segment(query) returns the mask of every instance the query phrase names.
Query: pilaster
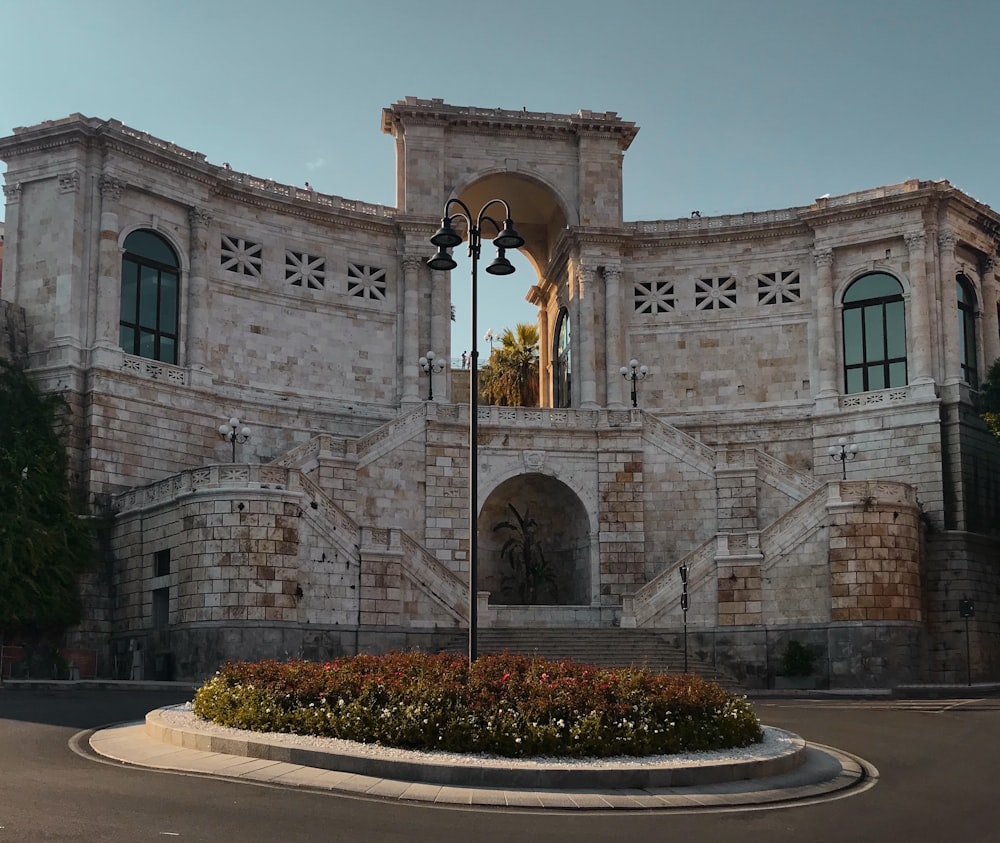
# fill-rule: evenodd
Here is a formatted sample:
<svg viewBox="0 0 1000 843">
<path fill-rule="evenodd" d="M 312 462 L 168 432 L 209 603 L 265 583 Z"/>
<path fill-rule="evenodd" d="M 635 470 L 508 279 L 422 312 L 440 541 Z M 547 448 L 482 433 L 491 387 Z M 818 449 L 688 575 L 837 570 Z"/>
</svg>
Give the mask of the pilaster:
<svg viewBox="0 0 1000 843">
<path fill-rule="evenodd" d="M 837 361 L 841 358 L 837 353 L 835 338 L 836 334 L 834 323 L 833 276 L 832 269 L 834 257 L 833 249 L 818 249 L 813 254 L 816 267 L 817 289 L 816 296 L 817 342 L 819 381 L 818 399 L 831 399 L 837 397 Z"/>
<path fill-rule="evenodd" d="M 419 401 L 419 371 L 417 362 L 421 355 L 419 344 L 419 289 L 422 260 L 414 255 L 405 255 L 402 262 L 403 274 L 403 320 L 402 355 L 400 380 L 402 385 L 402 402 L 407 403 L 415 403 Z M 440 353 L 435 346 L 435 352 Z"/>
<path fill-rule="evenodd" d="M 578 299 L 578 312 L 580 363 L 576 371 L 580 389 L 580 401 L 579 406 L 583 409 L 597 409 L 595 318 L 594 296 L 597 271 L 595 266 L 578 264 L 576 268 L 577 280 L 576 288 Z"/>
<path fill-rule="evenodd" d="M 207 209 L 192 206 L 189 210 L 190 244 L 190 276 L 187 295 L 187 344 L 186 357 L 188 365 L 193 371 L 205 371 L 208 357 L 207 350 L 206 314 L 208 307 L 207 256 L 209 227 L 213 217 Z"/>
<path fill-rule="evenodd" d="M 122 196 L 127 187 L 126 182 L 112 175 L 104 174 L 99 179 L 98 186 L 101 196 L 101 204 L 95 320 L 92 336 L 93 355 L 92 361 L 95 365 L 113 368 L 120 366 L 121 352 L 119 341 L 121 264 L 122 250 L 119 244 L 119 225 L 118 212 Z"/>
<path fill-rule="evenodd" d="M 913 312 L 912 324 L 914 328 L 907 338 L 908 354 L 913 361 L 913 371 L 909 379 L 910 383 L 919 385 L 933 383 L 931 359 L 932 338 L 930 316 L 930 303 L 933 296 L 933 284 L 929 282 L 927 274 L 927 237 L 923 231 L 906 234 L 905 239 L 909 253 L 911 292 L 910 302 Z"/>
<path fill-rule="evenodd" d="M 606 337 L 606 353 L 607 357 L 606 374 L 606 384 L 607 406 L 614 409 L 624 408 L 623 387 L 624 382 L 619 373 L 617 360 L 624 361 L 623 332 L 621 321 L 621 266 L 611 265 L 604 268 L 605 291 Z"/>
<path fill-rule="evenodd" d="M 20 183 L 2 185 L 5 199 L 5 233 L 6 239 L 3 252 L 3 271 L 5 299 L 17 303 L 18 288 L 18 250 L 20 227 L 20 204 L 22 188 Z"/>
<path fill-rule="evenodd" d="M 1000 356 L 1000 313 L 998 313 L 998 284 L 995 274 L 997 261 L 991 257 L 985 257 L 980 267 L 982 304 L 979 323 L 983 357 L 980 367 L 980 379 L 984 378 L 990 367 Z"/>
<path fill-rule="evenodd" d="M 944 333 L 944 366 L 939 380 L 943 389 L 951 386 L 956 387 L 962 381 L 958 349 L 958 305 L 955 295 L 955 233 L 950 231 L 942 231 L 938 236 L 941 287 L 942 329 Z M 925 349 L 930 347 L 930 336 L 922 332 L 916 337 Z M 906 245 L 910 245 L 911 235 L 906 238 Z M 913 264 L 911 247 L 911 273 Z"/>
</svg>

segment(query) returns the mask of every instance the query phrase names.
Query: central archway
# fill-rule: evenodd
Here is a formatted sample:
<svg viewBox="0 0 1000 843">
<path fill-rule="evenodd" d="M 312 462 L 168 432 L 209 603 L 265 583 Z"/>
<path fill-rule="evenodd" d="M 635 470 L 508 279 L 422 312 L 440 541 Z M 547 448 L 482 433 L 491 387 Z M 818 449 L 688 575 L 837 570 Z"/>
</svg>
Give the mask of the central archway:
<svg viewBox="0 0 1000 843">
<path fill-rule="evenodd" d="M 579 497 L 565 483 L 546 475 L 530 473 L 510 478 L 499 485 L 488 497 L 481 509 L 478 523 L 479 545 L 479 565 L 478 588 L 490 592 L 490 603 L 510 605 L 591 605 L 591 535 L 588 514 Z M 510 539 L 520 543 L 524 538 L 518 518 L 533 520 L 532 537 L 533 551 L 540 551 L 533 559 L 535 582 L 526 587 L 523 570 L 517 570 L 502 554 L 503 545 Z M 497 527 L 506 522 L 513 527 Z"/>
</svg>

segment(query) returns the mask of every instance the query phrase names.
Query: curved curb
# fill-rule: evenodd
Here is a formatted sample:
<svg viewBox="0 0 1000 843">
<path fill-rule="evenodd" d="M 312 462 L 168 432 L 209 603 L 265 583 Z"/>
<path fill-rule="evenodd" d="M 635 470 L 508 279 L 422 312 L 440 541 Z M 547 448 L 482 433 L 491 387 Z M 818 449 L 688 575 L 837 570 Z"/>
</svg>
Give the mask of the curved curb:
<svg viewBox="0 0 1000 843">
<path fill-rule="evenodd" d="M 765 727 L 786 737 L 789 745 L 776 754 L 745 758 L 701 762 L 687 766 L 676 763 L 631 765 L 627 763 L 596 766 L 585 766 L 548 761 L 530 766 L 504 763 L 503 759 L 474 759 L 466 763 L 442 763 L 423 753 L 403 753 L 403 759 L 342 750 L 316 749 L 291 746 L 279 736 L 244 732 L 237 737 L 167 723 L 162 715 L 165 709 L 156 709 L 145 715 L 145 734 L 155 741 L 192 750 L 235 755 L 375 778 L 451 786 L 526 789 L 585 789 L 618 790 L 709 786 L 774 777 L 793 772 L 806 761 L 806 741 L 790 732 Z"/>
<path fill-rule="evenodd" d="M 762 778 L 749 778 L 702 785 L 617 788 L 605 779 L 599 787 L 566 787 L 549 780 L 548 787 L 511 786 L 494 787 L 471 784 L 439 784 L 355 773 L 319 767 L 266 758 L 249 752 L 315 762 L 316 748 L 307 759 L 289 750 L 301 749 L 286 744 L 283 754 L 268 746 L 264 736 L 252 735 L 245 740 L 231 739 L 228 745 L 209 740 L 211 727 L 198 731 L 161 723 L 158 731 L 154 715 L 151 730 L 170 742 L 162 742 L 148 734 L 146 722 L 123 723 L 78 733 L 70 740 L 70 748 L 92 760 L 175 774 L 200 776 L 247 784 L 296 789 L 345 797 L 417 803 L 457 809 L 494 810 L 527 810 L 702 813 L 769 810 L 820 803 L 863 793 L 879 782 L 879 770 L 861 758 L 831 747 L 803 743 L 802 754 L 795 748 L 790 756 L 802 755 L 802 763 L 787 772 Z M 228 753 L 195 747 L 224 746 Z M 752 760 L 744 773 L 762 769 Z M 272 746 L 288 736 L 274 735 Z M 403 775 L 403 768 L 396 767 L 395 775 Z M 480 762 L 477 758 L 462 769 Z M 246 733 L 230 730 L 241 737 Z"/>
</svg>

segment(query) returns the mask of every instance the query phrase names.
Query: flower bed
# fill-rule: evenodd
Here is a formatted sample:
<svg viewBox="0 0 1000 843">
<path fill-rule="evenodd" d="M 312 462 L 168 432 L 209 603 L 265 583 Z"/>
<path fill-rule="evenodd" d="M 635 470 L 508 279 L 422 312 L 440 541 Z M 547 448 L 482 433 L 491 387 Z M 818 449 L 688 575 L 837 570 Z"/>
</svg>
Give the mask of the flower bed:
<svg viewBox="0 0 1000 843">
<path fill-rule="evenodd" d="M 221 725 L 262 732 L 281 732 L 341 738 L 396 747 L 486 753 L 512 757 L 540 755 L 585 757 L 636 756 L 747 746 L 762 740 L 760 723 L 748 702 L 697 676 L 658 674 L 642 669 L 605 670 L 568 661 L 554 662 L 512 654 L 481 656 L 469 670 L 468 659 L 451 654 L 396 653 L 381 656 L 363 655 L 328 662 L 276 661 L 227 663 L 195 693 L 194 710 L 201 717 Z"/>
</svg>

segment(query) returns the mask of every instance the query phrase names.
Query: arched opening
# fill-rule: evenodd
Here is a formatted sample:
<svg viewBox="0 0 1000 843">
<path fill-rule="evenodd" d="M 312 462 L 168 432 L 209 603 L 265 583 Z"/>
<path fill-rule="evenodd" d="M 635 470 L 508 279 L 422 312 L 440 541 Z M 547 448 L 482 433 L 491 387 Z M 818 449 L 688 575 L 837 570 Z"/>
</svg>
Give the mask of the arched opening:
<svg viewBox="0 0 1000 843">
<path fill-rule="evenodd" d="M 532 473 L 517 476 L 504 481 L 491 493 L 480 511 L 478 527 L 479 539 L 479 589 L 489 591 L 491 603 L 511 605 L 589 605 L 591 601 L 590 573 L 591 539 L 589 520 L 585 507 L 575 493 L 561 481 L 546 475 Z"/>
<path fill-rule="evenodd" d="M 559 408 L 567 408 L 571 406 L 572 398 L 571 388 L 572 384 L 571 349 L 570 321 L 568 309 L 564 308 L 559 313 L 554 334 L 554 345 L 552 355 L 552 374 L 553 382 L 552 386 L 553 406 Z"/>
<path fill-rule="evenodd" d="M 488 222 L 482 230 L 483 246 L 479 267 L 477 290 L 478 307 L 476 344 L 481 366 L 489 359 L 490 341 L 487 337 L 488 330 L 498 337 L 506 328 L 514 329 L 517 323 L 538 324 L 538 308 L 525 300 L 530 289 L 538 283 L 540 270 L 548 265 L 552 248 L 568 224 L 567 215 L 562 200 L 551 187 L 528 175 L 505 172 L 483 174 L 457 190 L 456 194 L 475 215 L 492 199 L 502 199 L 508 203 L 517 230 L 526 241 L 521 249 L 508 252 L 506 256 L 515 267 L 515 274 L 504 277 L 491 276 L 484 270 L 496 253 L 490 242 L 496 233 Z M 451 330 L 451 357 L 459 360 L 461 352 L 471 350 L 471 306 L 470 265 L 465 244 L 452 251 L 457 267 L 451 274 L 450 302 L 453 307 Z M 490 208 L 488 215 L 502 224 L 502 206 Z"/>
<path fill-rule="evenodd" d="M 959 274 L 956 279 L 956 289 L 958 310 L 960 367 L 963 381 L 975 389 L 979 387 L 977 361 L 978 357 L 976 324 L 977 314 L 977 301 L 974 287 L 970 279 L 965 274 Z"/>
<path fill-rule="evenodd" d="M 180 268 L 178 258 L 169 243 L 155 232 L 139 229 L 129 234 L 125 240 L 122 261 L 119 334 L 119 344 L 126 353 L 172 364 L 177 364 L 177 352 Z"/>
<path fill-rule="evenodd" d="M 898 280 L 887 273 L 876 272 L 867 274 L 854 281 L 846 290 L 843 297 L 843 356 L 846 393 L 857 393 L 907 385 L 906 329 L 903 290 Z"/>
</svg>

